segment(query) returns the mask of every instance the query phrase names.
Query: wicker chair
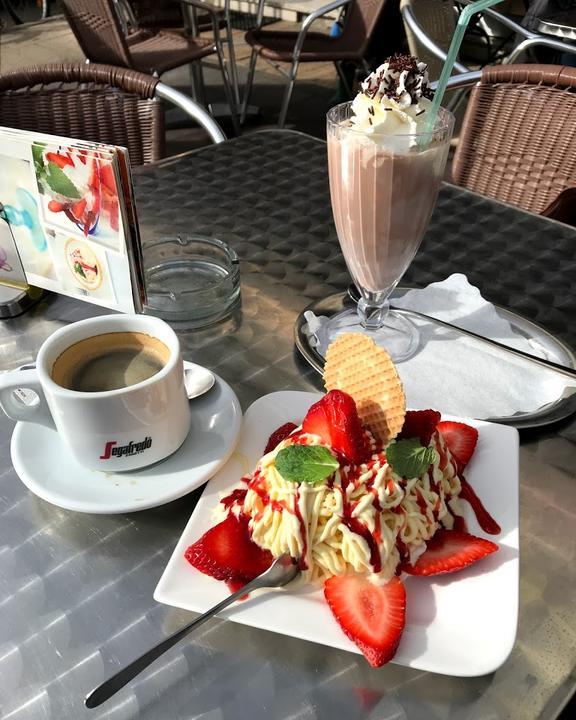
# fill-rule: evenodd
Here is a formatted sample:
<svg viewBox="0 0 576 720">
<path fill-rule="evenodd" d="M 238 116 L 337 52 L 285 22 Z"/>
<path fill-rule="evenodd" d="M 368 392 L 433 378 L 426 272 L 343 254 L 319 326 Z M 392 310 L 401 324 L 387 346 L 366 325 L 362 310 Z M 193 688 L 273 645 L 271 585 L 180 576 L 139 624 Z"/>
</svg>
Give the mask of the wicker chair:
<svg viewBox="0 0 576 720">
<path fill-rule="evenodd" d="M 565 204 L 575 197 L 572 190 L 576 185 L 576 68 L 550 65 L 520 65 L 487 66 L 481 72 L 458 76 L 450 80 L 449 87 L 463 87 L 476 83 L 472 90 L 452 168 L 452 176 L 455 183 L 474 191 L 520 207 L 526 210 L 564 220 L 570 216 Z M 576 221 L 576 209 L 571 213 Z"/>
<path fill-rule="evenodd" d="M 266 30 L 258 27 L 247 32 L 245 37 L 246 41 L 252 48 L 250 64 L 245 89 L 240 120 L 244 120 L 251 93 L 257 58 L 263 58 L 280 68 L 277 63 L 289 63 L 290 69 L 286 74 L 288 81 L 282 102 L 278 124 L 279 128 L 284 126 L 298 68 L 301 62 L 334 62 L 343 82 L 348 84 L 339 67 L 341 60 L 364 64 L 365 54 L 387 0 L 336 0 L 314 11 L 307 16 L 298 32 Z M 334 38 L 322 33 L 308 31 L 317 19 L 349 4 L 342 31 L 339 37 Z M 262 17 L 260 13 L 256 24 L 261 25 Z"/>
<path fill-rule="evenodd" d="M 217 22 L 213 22 L 214 39 L 187 36 L 173 32 L 139 30 L 125 37 L 113 0 L 62 0 L 62 9 L 81 48 L 90 62 L 104 63 L 129 68 L 152 75 L 160 75 L 164 72 L 180 66 L 196 62 L 209 55 L 216 54 L 220 65 L 225 93 L 230 109 L 232 120 L 236 128 L 237 111 L 226 68 Z M 199 0 L 198 5 L 204 9 L 204 4 Z M 194 5 L 197 0 L 186 0 Z"/>
<path fill-rule="evenodd" d="M 440 55 L 447 53 L 456 25 L 456 18 L 453 0 L 401 0 L 400 5 L 406 34 L 410 51 L 413 55 L 427 63 L 430 79 L 438 79 L 444 63 Z M 468 68 L 456 62 L 456 72 L 467 72 Z M 436 52 L 432 46 L 436 46 Z"/>
<path fill-rule="evenodd" d="M 206 129 L 213 141 L 220 142 L 226 138 L 219 127 L 203 108 L 185 96 L 160 82 L 157 78 L 128 69 L 96 64 L 62 64 L 24 68 L 0 76 L 0 125 L 22 129 L 66 136 L 82 140 L 115 144 L 128 148 L 132 165 L 140 165 L 153 162 L 163 157 L 165 148 L 164 117 L 163 103 L 158 98 L 165 98 L 185 110 Z"/>
</svg>

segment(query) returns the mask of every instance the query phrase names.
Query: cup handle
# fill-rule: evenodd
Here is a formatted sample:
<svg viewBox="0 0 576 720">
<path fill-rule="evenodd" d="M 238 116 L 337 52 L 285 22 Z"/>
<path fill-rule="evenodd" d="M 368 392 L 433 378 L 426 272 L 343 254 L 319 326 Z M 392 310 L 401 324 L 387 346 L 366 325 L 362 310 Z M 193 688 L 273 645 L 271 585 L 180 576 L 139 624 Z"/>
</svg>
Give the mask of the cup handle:
<svg viewBox="0 0 576 720">
<path fill-rule="evenodd" d="M 26 369 L 0 374 L 0 406 L 6 415 L 13 420 L 39 423 L 55 427 L 36 369 Z M 15 390 L 32 390 L 38 397 L 38 402 L 33 404 L 27 404 L 14 396 Z"/>
</svg>

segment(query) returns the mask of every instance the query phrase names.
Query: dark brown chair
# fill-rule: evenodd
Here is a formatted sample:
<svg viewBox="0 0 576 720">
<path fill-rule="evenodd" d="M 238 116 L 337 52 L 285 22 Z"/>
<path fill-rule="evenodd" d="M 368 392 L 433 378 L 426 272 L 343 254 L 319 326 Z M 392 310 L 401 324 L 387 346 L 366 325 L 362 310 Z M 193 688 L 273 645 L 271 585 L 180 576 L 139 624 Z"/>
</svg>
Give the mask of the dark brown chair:
<svg viewBox="0 0 576 720">
<path fill-rule="evenodd" d="M 156 31 L 161 30 L 169 30 L 186 31 L 188 25 L 182 5 L 174 0 L 125 0 L 130 5 L 137 23 L 138 28 Z M 197 32 L 211 31 L 212 27 L 212 20 L 209 12 L 197 12 Z M 225 26 L 225 20 L 220 12 L 219 25 L 222 30 Z"/>
<path fill-rule="evenodd" d="M 79 63 L 29 67 L 0 75 L 0 125 L 21 129 L 59 135 L 89 141 L 115 144 L 128 148 L 132 166 L 154 162 L 164 156 L 165 144 L 163 98 L 180 106 L 204 127 L 215 142 L 223 141 L 225 137 L 219 127 L 202 107 L 184 95 L 161 83 L 158 78 L 127 69 L 104 65 Z"/>
<path fill-rule="evenodd" d="M 209 55 L 216 54 L 219 62 L 225 91 L 233 122 L 236 122 L 236 107 L 224 61 L 224 57 L 217 23 L 213 23 L 214 39 L 187 36 L 174 32 L 139 30 L 125 37 L 113 0 L 62 0 L 62 9 L 81 48 L 90 62 L 107 63 L 136 70 L 153 75 L 160 75 L 164 72 L 183 65 L 196 62 Z M 197 0 L 186 0 L 193 4 Z M 199 6 L 204 7 L 200 0 Z"/>
<path fill-rule="evenodd" d="M 530 211 L 564 219 L 566 201 L 560 198 L 575 197 L 566 191 L 576 186 L 576 68 L 550 65 L 499 65 L 484 68 L 480 74 L 470 74 L 468 80 L 480 80 L 472 90 L 452 168 L 454 182 L 476 192 L 513 204 Z M 462 85 L 466 76 L 452 78 L 452 83 Z"/>
<path fill-rule="evenodd" d="M 244 93 L 241 120 L 244 121 L 250 97 L 257 58 L 261 57 L 273 63 L 290 63 L 290 70 L 286 73 L 288 80 L 281 107 L 278 124 L 280 128 L 284 126 L 299 64 L 303 62 L 334 62 L 341 78 L 346 87 L 347 83 L 338 64 L 342 61 L 349 61 L 365 65 L 365 54 L 381 13 L 388 0 L 335 0 L 307 16 L 298 32 L 268 30 L 257 28 L 248 31 L 245 37 L 246 41 L 252 48 L 251 60 Z M 308 31 L 311 26 L 321 16 L 348 5 L 342 32 L 339 37 L 331 37 L 322 33 Z"/>
</svg>

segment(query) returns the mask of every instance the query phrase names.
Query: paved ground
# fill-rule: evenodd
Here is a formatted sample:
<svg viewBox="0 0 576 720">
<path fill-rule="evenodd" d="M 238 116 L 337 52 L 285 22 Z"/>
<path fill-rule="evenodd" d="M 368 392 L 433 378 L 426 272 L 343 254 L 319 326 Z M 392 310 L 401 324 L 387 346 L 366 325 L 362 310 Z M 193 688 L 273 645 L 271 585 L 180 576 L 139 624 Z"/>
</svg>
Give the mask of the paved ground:
<svg viewBox="0 0 576 720">
<path fill-rule="evenodd" d="M 82 61 L 84 56 L 63 17 L 58 16 L 45 21 L 5 29 L 0 39 L 0 71 L 4 72 L 35 64 Z M 324 134 L 324 117 L 338 88 L 337 76 L 332 63 L 303 64 L 299 73 L 288 120 L 288 126 L 319 136 Z M 275 125 L 285 82 L 283 76 L 265 62 L 259 61 L 252 102 L 259 108 L 259 115 L 248 122 L 242 132 L 247 132 Z M 168 131 L 169 154 L 186 150 L 204 141 L 204 136 L 188 127 L 176 127 Z M 205 67 L 205 78 L 209 102 L 221 104 L 224 100 L 220 74 L 215 60 L 209 59 Z M 246 75 L 250 49 L 244 41 L 244 31 L 233 31 L 241 88 Z M 167 73 L 162 77 L 163 81 L 190 95 L 189 69 L 184 67 Z M 232 129 L 225 118 L 218 117 L 226 132 L 230 133 Z M 297 27 L 282 21 L 274 26 L 279 29 Z M 175 120 L 171 113 L 169 120 Z"/>
</svg>

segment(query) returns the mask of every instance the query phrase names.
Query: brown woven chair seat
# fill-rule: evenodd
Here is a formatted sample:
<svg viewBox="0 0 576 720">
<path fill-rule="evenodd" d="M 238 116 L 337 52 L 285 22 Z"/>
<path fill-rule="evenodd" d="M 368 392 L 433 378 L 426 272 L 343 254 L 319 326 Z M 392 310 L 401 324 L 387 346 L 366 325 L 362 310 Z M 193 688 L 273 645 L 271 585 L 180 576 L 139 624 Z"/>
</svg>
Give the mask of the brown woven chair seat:
<svg viewBox="0 0 576 720">
<path fill-rule="evenodd" d="M 299 32 L 262 30 L 252 29 L 245 34 L 245 41 L 256 50 L 261 57 L 278 62 L 291 62 L 293 58 L 293 51 Z M 305 38 L 302 51 L 300 55 L 300 62 L 312 62 L 325 61 L 330 62 L 346 60 L 357 61 L 362 60 L 357 51 L 345 48 L 339 39 L 330 37 L 326 34 L 315 32 L 308 32 Z"/>
<path fill-rule="evenodd" d="M 160 74 L 166 71 L 214 53 L 215 49 L 213 40 L 202 38 L 187 38 L 177 33 L 161 31 L 135 44 L 129 44 L 133 67 L 142 72 L 156 72 Z"/>
</svg>

